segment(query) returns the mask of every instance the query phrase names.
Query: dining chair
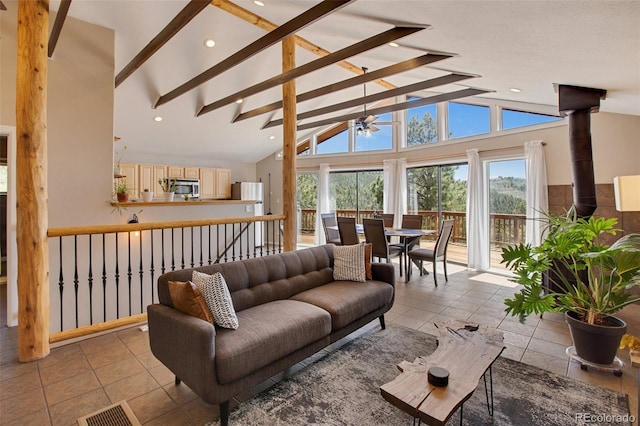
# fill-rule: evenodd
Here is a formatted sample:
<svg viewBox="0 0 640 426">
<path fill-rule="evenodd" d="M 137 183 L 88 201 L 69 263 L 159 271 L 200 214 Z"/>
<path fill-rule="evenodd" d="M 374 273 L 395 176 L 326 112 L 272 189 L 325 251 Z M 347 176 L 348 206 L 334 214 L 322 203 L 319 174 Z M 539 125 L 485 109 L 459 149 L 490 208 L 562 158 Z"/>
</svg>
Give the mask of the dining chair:
<svg viewBox="0 0 640 426">
<path fill-rule="evenodd" d="M 422 223 L 423 217 L 420 215 L 408 214 L 404 214 L 402 217 L 401 228 L 406 229 L 422 229 Z M 405 239 L 407 237 L 401 237 L 400 243 L 393 243 L 392 246 L 399 248 L 403 252 L 405 259 L 408 263 L 407 257 L 407 253 L 413 249 L 420 241 L 421 237 L 410 238 L 407 242 Z"/>
<path fill-rule="evenodd" d="M 360 243 L 357 231 L 356 226 L 355 218 L 349 217 L 338 217 L 337 222 L 341 244 L 344 245 L 352 245 Z"/>
<path fill-rule="evenodd" d="M 385 213 L 381 213 L 380 215 L 379 213 L 379 218 L 383 219 L 384 223 L 384 227 L 392 228 L 394 225 L 394 218 L 395 216 L 392 212 L 391 214 Z"/>
<path fill-rule="evenodd" d="M 409 280 L 412 270 L 412 262 L 419 261 L 420 276 L 423 276 L 423 261 L 431 261 L 433 264 L 433 273 L 435 286 L 437 287 L 436 263 L 439 261 L 443 261 L 445 281 L 448 281 L 447 268 L 447 250 L 454 224 L 454 219 L 442 220 L 436 244 L 433 249 L 420 248 L 409 251 L 408 255 L 409 259 L 408 270 Z"/>
<path fill-rule="evenodd" d="M 363 225 L 366 243 L 372 243 L 372 257 L 377 257 L 379 261 L 384 258 L 388 264 L 392 256 L 398 256 L 400 260 L 400 271 L 403 267 L 402 252 L 399 248 L 390 246 L 388 243 L 385 233 L 385 225 L 383 219 L 363 219 Z"/>
<path fill-rule="evenodd" d="M 321 216 L 322 225 L 324 230 L 326 242 L 328 244 L 341 245 L 341 241 L 339 231 L 334 227 L 337 227 L 337 222 L 335 213 L 322 213 Z"/>
</svg>

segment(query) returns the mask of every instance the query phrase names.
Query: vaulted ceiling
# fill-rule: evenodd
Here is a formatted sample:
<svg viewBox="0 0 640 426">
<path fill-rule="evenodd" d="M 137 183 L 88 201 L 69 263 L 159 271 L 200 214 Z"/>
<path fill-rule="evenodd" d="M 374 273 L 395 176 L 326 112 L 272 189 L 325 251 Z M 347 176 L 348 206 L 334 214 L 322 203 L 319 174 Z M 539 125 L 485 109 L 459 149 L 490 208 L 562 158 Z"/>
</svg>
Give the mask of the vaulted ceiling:
<svg viewBox="0 0 640 426">
<path fill-rule="evenodd" d="M 422 26 L 428 28 L 398 39 L 399 48 L 385 44 L 346 59 L 357 69 L 364 66 L 373 71 L 428 53 L 450 53 L 453 57 L 384 78 L 388 87 L 401 87 L 456 72 L 477 74 L 477 77 L 419 91 L 419 96 L 431 96 L 463 89 L 470 86 L 493 91 L 479 96 L 545 105 L 558 105 L 553 83 L 607 89 L 607 98 L 601 104 L 601 111 L 640 115 L 640 1 L 513 1 L 357 0 L 300 30 L 297 35 L 329 52 L 335 52 L 398 26 Z M 205 106 L 282 73 L 281 46 L 277 43 L 169 102 L 153 108 L 159 98 L 264 36 L 267 31 L 210 4 L 115 89 L 115 116 L 114 133 L 123 139 L 132 153 L 160 152 L 164 154 L 252 162 L 258 161 L 282 147 L 281 126 L 261 129 L 267 121 L 281 118 L 281 109 L 231 123 L 238 114 L 281 100 L 281 89 L 278 85 L 246 98 L 242 104 L 230 103 L 197 117 L 197 113 Z M 150 1 L 142 0 L 73 0 L 67 13 L 71 16 L 115 30 L 115 67 L 118 74 L 187 4 L 187 0 Z M 235 4 L 277 25 L 282 25 L 320 2 L 318 1 L 286 0 L 263 0 L 266 6 L 260 7 L 250 0 L 237 0 Z M 296 79 L 297 92 L 302 93 L 351 78 L 358 74 L 337 65 L 330 65 Z M 300 103 L 298 113 L 362 97 L 362 85 L 357 85 Z M 297 47 L 296 63 L 303 66 L 320 57 L 307 50 Z M 311 122 L 325 117 L 361 111 L 360 105 L 345 110 L 307 120 Z M 387 89 L 378 84 L 369 81 L 366 88 L 370 95 Z M 207 38 L 215 39 L 216 47 L 206 48 L 202 42 Z M 316 129 L 299 130 L 299 139 L 307 136 Z M 60 0 L 51 0 L 51 10 L 59 10 Z M 164 121 L 154 122 L 154 116 L 162 116 Z"/>
</svg>

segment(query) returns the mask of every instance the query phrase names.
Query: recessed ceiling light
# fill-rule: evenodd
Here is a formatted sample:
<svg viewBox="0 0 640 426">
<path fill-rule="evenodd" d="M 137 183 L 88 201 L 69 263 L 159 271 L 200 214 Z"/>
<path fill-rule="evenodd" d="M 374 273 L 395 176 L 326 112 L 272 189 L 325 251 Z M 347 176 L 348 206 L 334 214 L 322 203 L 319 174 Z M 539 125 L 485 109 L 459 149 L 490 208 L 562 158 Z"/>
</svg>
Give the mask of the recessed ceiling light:
<svg viewBox="0 0 640 426">
<path fill-rule="evenodd" d="M 263 1 L 258 0 L 254 0 L 254 4 L 257 4 L 255 5 L 262 7 L 266 5 L 262 2 Z"/>
<path fill-rule="evenodd" d="M 213 39 L 209 38 L 206 38 L 203 43 L 205 47 L 211 48 L 215 46 L 215 41 Z"/>
<path fill-rule="evenodd" d="M 164 118 L 160 116 L 156 116 L 152 119 L 157 122 L 161 122 L 163 119 Z"/>
<path fill-rule="evenodd" d="M 388 42 L 388 45 L 395 48 L 399 47 L 399 44 L 394 42 L 390 42 L 389 44 Z"/>
<path fill-rule="evenodd" d="M 516 93 L 521 93 L 522 91 L 521 89 L 517 88 L 513 87 L 515 88 L 510 88 L 510 91 Z"/>
<path fill-rule="evenodd" d="M 274 140 L 275 138 L 276 137 L 272 135 L 270 136 L 269 137 L 270 140 Z"/>
<path fill-rule="evenodd" d="M 242 104 L 243 103 L 243 99 L 240 99 L 236 100 L 237 105 L 238 104 Z"/>
</svg>

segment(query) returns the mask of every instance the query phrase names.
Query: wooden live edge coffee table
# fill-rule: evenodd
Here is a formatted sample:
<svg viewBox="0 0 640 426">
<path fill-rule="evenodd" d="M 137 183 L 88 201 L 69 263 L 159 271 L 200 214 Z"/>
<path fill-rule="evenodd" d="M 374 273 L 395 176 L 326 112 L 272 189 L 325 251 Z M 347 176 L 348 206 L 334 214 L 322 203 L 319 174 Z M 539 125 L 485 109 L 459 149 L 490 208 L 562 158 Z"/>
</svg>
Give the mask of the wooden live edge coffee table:
<svg viewBox="0 0 640 426">
<path fill-rule="evenodd" d="M 491 372 L 491 366 L 504 349 L 502 332 L 485 325 L 472 324 L 459 321 L 448 321 L 448 322 L 435 324 L 439 331 L 438 347 L 431 355 L 418 357 L 413 362 L 403 361 L 397 367 L 402 372 L 396 379 L 381 386 L 381 393 L 385 400 L 428 425 L 444 425 L 459 406 L 461 410 L 460 420 L 462 425 L 462 405 L 474 392 L 480 379 L 484 377 L 486 395 L 489 414 L 493 416 L 493 390 Z M 437 387 L 428 382 L 427 373 L 430 367 L 440 367 L 449 371 L 449 381 L 447 386 Z M 487 387 L 486 372 L 489 373 L 490 390 Z"/>
</svg>

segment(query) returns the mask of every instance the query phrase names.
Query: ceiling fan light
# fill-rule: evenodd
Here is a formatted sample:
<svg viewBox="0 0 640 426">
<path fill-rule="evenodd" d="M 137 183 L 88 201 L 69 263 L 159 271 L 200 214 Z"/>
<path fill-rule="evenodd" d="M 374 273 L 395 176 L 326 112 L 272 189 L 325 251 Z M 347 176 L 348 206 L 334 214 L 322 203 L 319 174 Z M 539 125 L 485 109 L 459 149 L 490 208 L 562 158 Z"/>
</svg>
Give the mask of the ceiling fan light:
<svg viewBox="0 0 640 426">
<path fill-rule="evenodd" d="M 356 131 L 356 133 L 358 136 L 362 135 L 363 131 L 364 130 L 360 127 L 358 127 Z"/>
<path fill-rule="evenodd" d="M 370 128 L 367 127 L 364 131 L 366 137 L 370 137 L 372 132 Z"/>
</svg>

